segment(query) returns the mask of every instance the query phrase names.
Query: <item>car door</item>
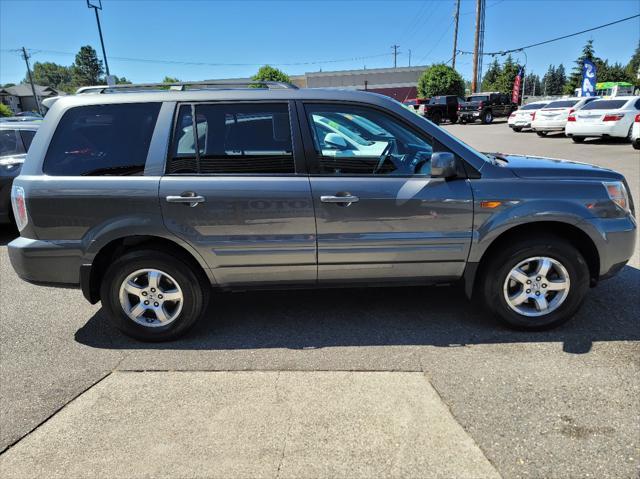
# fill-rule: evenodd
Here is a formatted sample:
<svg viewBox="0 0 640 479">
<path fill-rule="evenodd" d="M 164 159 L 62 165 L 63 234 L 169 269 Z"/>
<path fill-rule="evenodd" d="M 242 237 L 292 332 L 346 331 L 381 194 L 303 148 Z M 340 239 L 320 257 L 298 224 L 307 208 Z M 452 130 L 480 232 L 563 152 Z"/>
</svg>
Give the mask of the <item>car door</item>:
<svg viewBox="0 0 640 479">
<path fill-rule="evenodd" d="M 430 177 L 430 162 L 433 151 L 445 151 L 443 146 L 436 140 L 402 122 L 400 118 L 372 107 L 341 103 L 298 103 L 306 154 L 309 162 L 311 188 L 316 215 L 318 242 L 318 278 L 319 282 L 458 278 L 463 272 L 471 241 L 473 213 L 472 191 L 466 178 L 448 180 Z M 358 155 L 325 148 L 336 148 L 320 138 L 319 118 L 329 118 L 359 137 L 362 150 Z"/>
<path fill-rule="evenodd" d="M 183 104 L 178 107 L 166 171 L 160 183 L 160 198 L 165 223 L 168 229 L 197 248 L 211 269 L 216 281 L 223 285 L 317 281 L 315 222 L 309 181 L 306 174 L 295 113 L 290 113 L 289 102 L 280 102 L 220 103 Z"/>
</svg>

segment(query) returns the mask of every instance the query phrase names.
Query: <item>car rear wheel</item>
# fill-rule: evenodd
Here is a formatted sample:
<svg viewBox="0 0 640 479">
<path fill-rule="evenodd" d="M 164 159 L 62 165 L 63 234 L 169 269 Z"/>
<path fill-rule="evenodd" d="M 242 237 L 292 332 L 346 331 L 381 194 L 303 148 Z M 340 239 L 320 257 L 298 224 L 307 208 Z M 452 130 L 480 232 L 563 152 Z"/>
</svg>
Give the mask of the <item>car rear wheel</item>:
<svg viewBox="0 0 640 479">
<path fill-rule="evenodd" d="M 442 117 L 440 113 L 439 112 L 435 112 L 432 116 L 431 118 L 432 122 L 436 124 L 440 124 L 442 120 Z"/>
<path fill-rule="evenodd" d="M 115 261 L 106 272 L 101 285 L 101 295 L 102 305 L 112 323 L 120 330 L 131 337 L 144 341 L 164 341 L 178 338 L 197 322 L 206 308 L 208 296 L 208 289 L 188 265 L 182 261 L 164 252 L 153 250 L 137 250 L 124 255 Z"/>
<path fill-rule="evenodd" d="M 485 113 L 484 111 L 481 117 L 481 120 L 483 124 L 488 124 L 492 123 L 493 119 L 493 116 L 491 111 L 486 111 Z"/>
<path fill-rule="evenodd" d="M 572 141 L 576 143 L 580 143 L 584 142 L 585 138 L 586 137 L 578 136 L 572 136 Z"/>
<path fill-rule="evenodd" d="M 485 270 L 484 299 L 488 308 L 503 322 L 512 328 L 528 330 L 542 330 L 557 326 L 571 319 L 578 310 L 583 301 L 589 286 L 589 270 L 585 260 L 578 250 L 562 239 L 551 236 L 540 236 L 516 243 L 503 249 L 490 259 Z"/>
<path fill-rule="evenodd" d="M 450 121 L 452 124 L 456 124 L 458 121 L 458 117 L 454 115 L 455 116 L 450 117 Z"/>
<path fill-rule="evenodd" d="M 640 150 L 640 139 L 637 139 L 632 142 L 633 149 Z"/>
<path fill-rule="evenodd" d="M 548 132 L 546 131 L 536 131 L 536 133 L 539 137 L 543 137 L 547 136 Z"/>
<path fill-rule="evenodd" d="M 522 127 L 513 127 L 513 131 L 516 132 L 520 132 L 522 131 Z"/>
</svg>

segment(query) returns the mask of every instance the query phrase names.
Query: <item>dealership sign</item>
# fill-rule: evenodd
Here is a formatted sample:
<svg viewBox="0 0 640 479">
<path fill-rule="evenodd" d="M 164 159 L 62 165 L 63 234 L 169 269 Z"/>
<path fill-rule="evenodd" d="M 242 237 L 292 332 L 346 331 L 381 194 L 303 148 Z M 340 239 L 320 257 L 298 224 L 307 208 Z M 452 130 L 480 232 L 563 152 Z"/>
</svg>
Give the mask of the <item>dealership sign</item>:
<svg viewBox="0 0 640 479">
<path fill-rule="evenodd" d="M 519 104 L 520 94 L 520 90 L 523 72 L 523 68 L 521 67 L 520 67 L 515 79 L 512 92 L 512 102 L 518 104 Z"/>
<path fill-rule="evenodd" d="M 596 68 L 595 64 L 591 61 L 585 59 L 583 63 L 582 79 L 581 86 L 581 96 L 595 96 L 596 78 Z"/>
</svg>

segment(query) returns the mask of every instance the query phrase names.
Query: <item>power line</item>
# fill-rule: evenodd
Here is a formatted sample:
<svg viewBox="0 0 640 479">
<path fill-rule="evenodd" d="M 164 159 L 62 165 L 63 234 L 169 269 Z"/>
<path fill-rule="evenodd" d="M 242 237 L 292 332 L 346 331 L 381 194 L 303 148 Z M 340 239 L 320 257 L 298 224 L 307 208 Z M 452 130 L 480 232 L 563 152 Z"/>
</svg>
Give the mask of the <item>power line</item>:
<svg viewBox="0 0 640 479">
<path fill-rule="evenodd" d="M 640 17 L 640 13 L 632 16 L 601 25 L 577 32 L 552 39 L 508 50 L 493 52 L 487 52 L 482 54 L 491 56 L 498 55 L 503 55 L 520 51 L 542 45 L 557 41 L 579 35 L 585 33 L 603 28 L 620 23 L 636 18 Z M 474 52 L 464 51 L 458 51 L 459 54 L 471 54 Z"/>
<path fill-rule="evenodd" d="M 202 66 L 261 66 L 266 64 L 274 66 L 292 66 L 315 65 L 330 63 L 336 63 L 357 61 L 365 59 L 393 56 L 393 52 L 379 54 L 338 59 L 322 60 L 299 62 L 278 63 L 274 62 L 246 63 L 222 63 L 210 62 L 188 61 L 171 60 L 125 57 L 109 56 L 113 60 L 144 63 L 173 64 L 179 65 Z M 44 53 L 62 55 L 68 55 L 75 56 L 75 53 L 54 50 L 38 49 L 39 50 L 29 49 L 32 54 L 37 53 Z M 17 49 L 0 49 L 3 52 L 15 52 L 20 51 Z"/>
</svg>

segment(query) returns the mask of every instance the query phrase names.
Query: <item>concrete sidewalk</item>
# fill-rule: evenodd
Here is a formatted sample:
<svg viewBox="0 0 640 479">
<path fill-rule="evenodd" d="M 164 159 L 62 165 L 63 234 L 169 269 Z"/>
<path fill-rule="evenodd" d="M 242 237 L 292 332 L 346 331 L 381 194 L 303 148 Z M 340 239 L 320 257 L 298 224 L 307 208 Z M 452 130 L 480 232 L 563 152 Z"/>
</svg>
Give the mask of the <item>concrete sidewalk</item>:
<svg viewBox="0 0 640 479">
<path fill-rule="evenodd" d="M 178 477 L 182 478 L 289 477 L 367 477 L 494 478 L 500 476 L 471 438 L 454 419 L 423 373 L 381 372 L 116 372 L 88 390 L 0 457 L 0 476 L 7 478 L 107 478 Z"/>
</svg>

